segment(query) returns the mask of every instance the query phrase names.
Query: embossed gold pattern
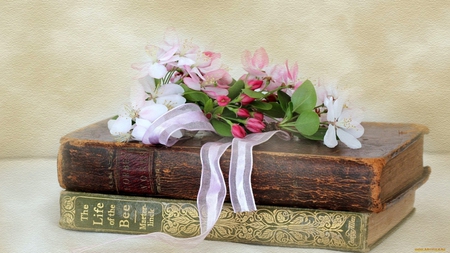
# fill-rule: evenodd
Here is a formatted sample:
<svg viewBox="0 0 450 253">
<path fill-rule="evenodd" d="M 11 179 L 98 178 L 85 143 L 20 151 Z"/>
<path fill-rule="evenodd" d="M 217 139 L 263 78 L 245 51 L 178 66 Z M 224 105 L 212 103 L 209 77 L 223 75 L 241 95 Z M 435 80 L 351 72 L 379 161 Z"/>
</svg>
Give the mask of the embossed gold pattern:
<svg viewBox="0 0 450 253">
<path fill-rule="evenodd" d="M 74 228 L 75 226 L 75 201 L 76 197 L 64 196 L 61 200 L 61 209 L 60 211 L 61 215 L 61 219 L 64 221 L 60 221 L 60 223 L 62 222 L 67 226 Z"/>
<path fill-rule="evenodd" d="M 256 242 L 260 244 L 287 246 L 296 246 L 300 245 L 313 247 L 352 248 L 362 248 L 365 237 L 365 219 L 364 214 L 318 211 L 312 210 L 293 211 L 286 209 L 272 209 L 262 208 L 254 212 L 238 213 L 234 213 L 231 206 L 225 206 L 222 211 L 219 219 L 211 232 L 208 236 L 208 239 L 238 242 Z M 198 235 L 200 232 L 197 209 L 194 204 L 165 203 L 163 211 L 162 231 L 170 234 L 179 235 L 185 237 Z"/>
</svg>

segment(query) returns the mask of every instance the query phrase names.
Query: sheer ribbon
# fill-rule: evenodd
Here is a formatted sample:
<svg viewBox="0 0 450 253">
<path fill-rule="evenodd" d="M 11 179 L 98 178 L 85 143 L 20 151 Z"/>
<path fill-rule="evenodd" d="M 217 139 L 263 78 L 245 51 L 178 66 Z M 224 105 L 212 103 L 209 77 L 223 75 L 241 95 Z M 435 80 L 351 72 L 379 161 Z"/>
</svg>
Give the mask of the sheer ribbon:
<svg viewBox="0 0 450 253">
<path fill-rule="evenodd" d="M 215 142 L 210 142 L 203 145 L 200 151 L 200 155 L 202 167 L 200 187 L 197 197 L 197 204 L 199 216 L 200 228 L 200 235 L 189 238 L 179 238 L 160 232 L 153 233 L 122 238 L 95 246 L 77 250 L 76 252 L 81 252 L 95 248 L 106 244 L 131 238 L 140 237 L 151 238 L 165 242 L 169 244 L 174 245 L 193 247 L 200 243 L 210 232 L 219 218 L 226 195 L 226 186 L 222 171 L 220 167 L 220 159 L 227 149 L 232 145 L 229 173 L 229 186 L 231 203 L 235 212 L 255 211 L 256 207 L 251 186 L 251 175 L 253 164 L 252 150 L 254 146 L 264 143 L 268 140 L 275 134 L 279 134 L 282 139 L 289 139 L 289 135 L 285 131 L 276 130 L 268 132 L 250 134 L 243 138 L 224 138 Z M 153 122 L 151 126 L 144 135 L 143 143 L 148 144 L 162 144 L 167 146 L 171 146 L 177 142 L 178 138 L 173 137 L 173 134 L 181 130 L 197 131 L 201 130 L 212 131 L 216 132 L 201 110 L 196 104 L 188 103 L 177 107 L 171 110 Z"/>
</svg>

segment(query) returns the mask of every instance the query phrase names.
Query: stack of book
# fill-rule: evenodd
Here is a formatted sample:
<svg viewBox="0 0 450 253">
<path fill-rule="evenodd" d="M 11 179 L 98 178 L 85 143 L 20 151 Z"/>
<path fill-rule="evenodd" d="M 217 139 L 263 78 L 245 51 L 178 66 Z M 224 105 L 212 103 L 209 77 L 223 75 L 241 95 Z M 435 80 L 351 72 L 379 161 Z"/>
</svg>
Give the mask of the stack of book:
<svg viewBox="0 0 450 253">
<path fill-rule="evenodd" d="M 306 140 L 284 141 L 275 137 L 253 149 L 252 187 L 257 208 L 255 212 L 233 213 L 228 196 L 218 221 L 206 239 L 243 243 L 280 246 L 320 248 L 361 252 L 368 251 L 414 212 L 415 191 L 429 178 L 430 168 L 423 165 L 423 150 L 424 136 L 428 131 L 426 127 L 414 124 L 364 123 L 365 133 L 361 139 L 362 149 L 351 149 L 341 146 L 331 150 L 318 142 Z M 139 142 L 118 143 L 110 135 L 105 120 L 75 131 L 61 138 L 61 144 L 58 157 L 58 178 L 62 189 L 60 203 L 60 226 L 66 229 L 96 232 L 110 232 L 135 234 L 162 232 L 178 237 L 190 237 L 200 234 L 200 229 L 196 201 L 201 175 L 200 149 L 203 144 L 221 138 L 212 134 L 199 135 L 180 141 L 172 147 L 145 145 Z M 226 182 L 227 180 L 230 153 L 228 149 L 220 160 Z"/>
</svg>

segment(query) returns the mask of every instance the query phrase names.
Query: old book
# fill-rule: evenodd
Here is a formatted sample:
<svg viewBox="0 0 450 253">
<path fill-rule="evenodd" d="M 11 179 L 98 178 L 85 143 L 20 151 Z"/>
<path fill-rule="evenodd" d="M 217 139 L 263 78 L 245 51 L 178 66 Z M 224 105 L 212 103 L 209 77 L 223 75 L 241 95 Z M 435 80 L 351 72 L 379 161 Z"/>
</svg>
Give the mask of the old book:
<svg viewBox="0 0 450 253">
<path fill-rule="evenodd" d="M 317 209 L 379 212 L 385 209 L 386 204 L 418 181 L 424 176 L 423 163 L 423 151 L 424 135 L 429 131 L 426 127 L 414 124 L 364 123 L 365 133 L 361 139 L 362 148 L 354 150 L 341 145 L 333 149 L 328 148 L 318 141 L 302 140 L 284 141 L 275 137 L 263 144 L 253 148 L 252 188 L 256 204 L 263 205 L 291 206 Z M 148 146 L 138 142 L 120 143 L 114 141 L 107 128 L 107 119 L 68 134 L 61 138 L 58 160 L 58 176 L 61 187 L 68 190 L 98 193 L 160 197 L 195 200 L 199 189 L 201 172 L 200 149 L 204 143 L 221 139 L 217 135 L 205 133 L 180 141 L 172 147 L 157 146 Z M 221 159 L 221 165 L 226 182 L 228 179 L 228 169 L 231 150 L 227 150 Z"/>
<path fill-rule="evenodd" d="M 230 204 L 225 204 L 223 208 L 219 219 L 206 239 L 232 242 L 278 246 L 322 248 L 337 250 L 364 252 L 369 250 L 403 220 L 414 210 L 414 198 L 416 189 L 427 179 L 427 177 L 388 203 L 385 210 L 378 213 L 339 211 L 259 205 L 257 211 L 240 213 L 234 213 Z M 137 234 L 157 232 L 163 232 L 178 237 L 192 237 L 200 234 L 200 229 L 196 201 L 117 195 L 62 191 L 60 201 L 60 226 L 65 229 L 98 232 L 107 232 Z"/>
</svg>

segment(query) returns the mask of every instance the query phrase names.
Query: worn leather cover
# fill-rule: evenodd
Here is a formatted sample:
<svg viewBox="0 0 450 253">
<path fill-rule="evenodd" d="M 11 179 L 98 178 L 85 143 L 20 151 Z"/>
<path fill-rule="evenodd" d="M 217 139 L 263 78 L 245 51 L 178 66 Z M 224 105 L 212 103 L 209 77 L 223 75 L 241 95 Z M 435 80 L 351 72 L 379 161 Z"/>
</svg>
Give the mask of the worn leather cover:
<svg viewBox="0 0 450 253">
<path fill-rule="evenodd" d="M 302 140 L 284 141 L 275 137 L 261 145 L 253 148 L 253 159 L 252 186 L 255 199 L 257 204 L 349 211 L 360 211 L 379 212 L 384 210 L 386 203 L 399 195 L 423 177 L 423 136 L 429 131 L 426 127 L 414 124 L 373 123 L 363 123 L 366 132 L 361 138 L 362 148 L 354 150 L 341 145 L 333 149 L 328 148 L 318 141 Z M 58 178 L 61 187 L 68 190 L 101 193 L 161 197 L 181 199 L 196 199 L 200 182 L 201 164 L 199 155 L 201 146 L 207 142 L 221 139 L 216 134 L 201 133 L 192 138 L 182 140 L 172 147 L 157 146 L 148 146 L 138 142 L 120 143 L 114 141 L 107 128 L 107 119 L 73 132 L 61 138 L 61 143 L 58 158 Z M 227 182 L 230 150 L 227 150 L 221 160 L 221 166 Z"/>
</svg>

